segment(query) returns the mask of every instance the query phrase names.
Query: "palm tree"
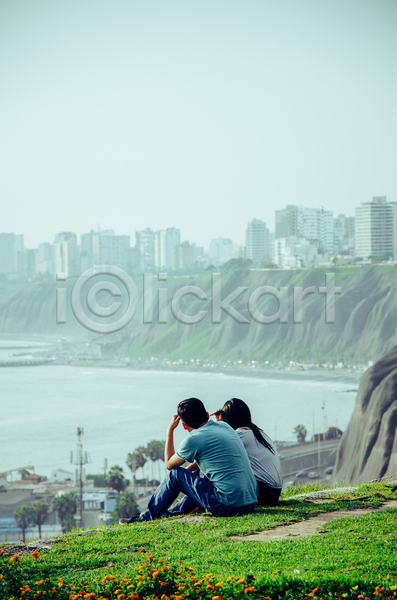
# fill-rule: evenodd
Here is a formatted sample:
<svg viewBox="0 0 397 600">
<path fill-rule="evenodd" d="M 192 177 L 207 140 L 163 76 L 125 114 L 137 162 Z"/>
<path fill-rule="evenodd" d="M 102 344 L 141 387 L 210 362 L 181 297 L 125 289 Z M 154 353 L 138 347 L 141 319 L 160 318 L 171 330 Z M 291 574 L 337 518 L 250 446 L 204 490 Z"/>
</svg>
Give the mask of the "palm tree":
<svg viewBox="0 0 397 600">
<path fill-rule="evenodd" d="M 119 494 L 115 507 L 112 512 L 111 517 L 113 523 L 118 523 L 119 518 L 125 518 L 137 516 L 139 512 L 138 506 L 136 502 L 135 497 L 132 493 L 125 491 Z"/>
<path fill-rule="evenodd" d="M 120 493 L 127 487 L 127 481 L 123 474 L 123 468 L 117 465 L 113 465 L 115 466 L 111 467 L 106 478 L 108 486 Z"/>
<path fill-rule="evenodd" d="M 297 439 L 299 444 L 304 444 L 307 433 L 307 430 L 305 426 L 301 424 L 298 424 L 294 429 L 293 434 L 297 435 Z"/>
<path fill-rule="evenodd" d="M 31 525 L 33 520 L 33 516 L 32 509 L 24 504 L 14 511 L 13 516 L 19 528 L 22 529 L 23 542 L 25 542 L 25 532 L 27 528 Z"/>
<path fill-rule="evenodd" d="M 76 511 L 76 496 L 75 492 L 69 492 L 59 496 L 55 497 L 52 502 L 52 507 L 54 511 L 58 513 L 59 518 L 61 522 L 62 528 L 63 533 L 72 529 L 74 524 L 73 516 Z"/>
<path fill-rule="evenodd" d="M 35 502 L 32 506 L 33 524 L 38 526 L 39 530 L 39 537 L 41 540 L 41 526 L 47 519 L 49 510 L 49 506 L 45 503 L 39 500 Z"/>
<path fill-rule="evenodd" d="M 148 443 L 145 452 L 147 456 L 152 462 L 156 462 L 160 460 L 164 461 L 164 455 L 165 441 L 161 440 L 153 440 Z M 159 477 L 160 481 L 161 479 L 160 475 Z M 153 479 L 153 473 L 152 476 Z"/>
<path fill-rule="evenodd" d="M 138 468 L 143 468 L 147 460 L 145 456 L 145 446 L 140 446 L 135 449 L 133 453 L 128 453 L 126 463 L 133 474 L 133 485 L 134 493 L 136 493 L 136 472 Z"/>
</svg>

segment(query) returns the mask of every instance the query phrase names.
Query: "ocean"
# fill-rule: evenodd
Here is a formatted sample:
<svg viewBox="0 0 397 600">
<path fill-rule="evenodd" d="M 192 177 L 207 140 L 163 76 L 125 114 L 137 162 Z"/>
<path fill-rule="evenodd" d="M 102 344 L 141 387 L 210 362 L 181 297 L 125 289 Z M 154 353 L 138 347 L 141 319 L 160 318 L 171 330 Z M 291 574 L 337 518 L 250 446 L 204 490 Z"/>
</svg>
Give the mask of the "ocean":
<svg viewBox="0 0 397 600">
<path fill-rule="evenodd" d="M 201 398 L 210 413 L 221 407 L 225 401 L 234 396 L 242 399 L 249 405 L 254 422 L 262 428 L 274 439 L 295 442 L 294 427 L 301 423 L 307 427 L 309 439 L 313 433 L 335 425 L 345 431 L 353 410 L 356 394 L 348 391 L 358 387 L 358 377 L 344 380 L 330 375 L 322 377 L 289 373 L 256 377 L 236 376 L 219 373 L 195 372 L 141 371 L 125 368 L 88 368 L 76 366 L 45 365 L 26 367 L 0 367 L 1 396 L 0 447 L 0 472 L 33 464 L 37 474 L 50 476 L 52 469 L 61 468 L 72 471 L 74 467 L 70 463 L 70 451 L 75 449 L 77 427 L 84 427 L 83 444 L 91 459 L 86 468 L 87 473 L 103 472 L 104 459 L 108 460 L 108 467 L 117 464 L 124 467 L 126 475 L 131 475 L 125 464 L 128 453 L 154 439 L 164 439 L 167 426 L 179 400 L 193 396 Z M 176 447 L 186 434 L 181 426 L 175 432 Z"/>
</svg>

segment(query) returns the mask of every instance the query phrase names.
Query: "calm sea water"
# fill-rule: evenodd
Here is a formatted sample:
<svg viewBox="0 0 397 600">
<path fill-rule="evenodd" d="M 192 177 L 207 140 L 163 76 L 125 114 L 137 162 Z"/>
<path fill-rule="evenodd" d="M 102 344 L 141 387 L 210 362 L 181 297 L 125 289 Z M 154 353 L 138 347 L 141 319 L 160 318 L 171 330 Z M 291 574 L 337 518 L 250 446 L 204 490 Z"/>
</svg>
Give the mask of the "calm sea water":
<svg viewBox="0 0 397 600">
<path fill-rule="evenodd" d="M 310 437 L 314 429 L 318 432 L 335 425 L 344 431 L 354 408 L 355 394 L 345 391 L 357 387 L 357 381 L 343 382 L 332 378 L 321 381 L 305 378 L 293 379 L 289 376 L 284 379 L 238 377 L 212 373 L 165 372 L 62 366 L 40 366 L 35 367 L 5 367 L 0 369 L 1 396 L 0 401 L 0 471 L 32 464 L 38 474 L 50 475 L 52 468 L 74 469 L 70 463 L 70 451 L 75 449 L 77 427 L 84 427 L 83 444 L 91 459 L 86 472 L 100 472 L 107 457 L 109 466 L 118 464 L 124 467 L 127 453 L 153 439 L 164 439 L 167 426 L 178 402 L 187 397 L 196 396 L 203 400 L 209 412 L 213 412 L 232 396 L 241 397 L 250 406 L 254 421 L 274 439 L 294 441 L 293 428 L 301 422 L 306 426 Z M 175 437 L 176 445 L 184 438 L 184 430 L 178 426 Z"/>
</svg>

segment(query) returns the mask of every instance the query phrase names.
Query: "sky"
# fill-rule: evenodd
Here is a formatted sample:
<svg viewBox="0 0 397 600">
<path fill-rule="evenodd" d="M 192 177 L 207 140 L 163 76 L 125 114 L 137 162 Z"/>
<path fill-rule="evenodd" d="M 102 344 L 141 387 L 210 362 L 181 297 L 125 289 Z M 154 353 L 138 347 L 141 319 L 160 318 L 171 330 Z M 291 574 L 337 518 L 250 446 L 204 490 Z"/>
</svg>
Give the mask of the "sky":
<svg viewBox="0 0 397 600">
<path fill-rule="evenodd" d="M 75 231 L 78 235 L 98 227 L 134 237 L 136 229 L 178 227 L 184 240 L 207 246 L 212 238 L 223 236 L 244 244 L 246 224 L 253 218 L 262 219 L 274 231 L 274 211 L 289 204 L 319 207 L 352 216 L 358 203 L 370 201 L 372 196 L 386 195 L 388 200 L 397 202 L 397 0 L 74 0 L 0 0 L 0 232 L 24 233 L 26 247 L 36 247 L 42 241 L 52 242 L 58 231 Z"/>
</svg>

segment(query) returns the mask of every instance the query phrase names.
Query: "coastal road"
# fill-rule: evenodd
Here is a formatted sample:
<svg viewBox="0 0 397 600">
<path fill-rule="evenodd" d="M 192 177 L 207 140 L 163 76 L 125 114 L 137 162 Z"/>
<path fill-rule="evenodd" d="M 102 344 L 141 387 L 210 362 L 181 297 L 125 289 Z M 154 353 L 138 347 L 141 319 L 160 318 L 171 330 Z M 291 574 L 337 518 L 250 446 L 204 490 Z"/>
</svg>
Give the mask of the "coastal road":
<svg viewBox="0 0 397 600">
<path fill-rule="evenodd" d="M 282 448 L 279 450 L 279 454 L 283 455 L 284 459 L 283 460 L 291 458 L 299 458 L 304 456 L 308 454 L 313 454 L 317 453 L 320 445 L 320 452 L 329 451 L 336 449 L 339 445 L 340 439 L 332 440 L 323 441 L 318 444 L 317 442 L 301 445 L 297 445 L 292 447 Z"/>
</svg>

